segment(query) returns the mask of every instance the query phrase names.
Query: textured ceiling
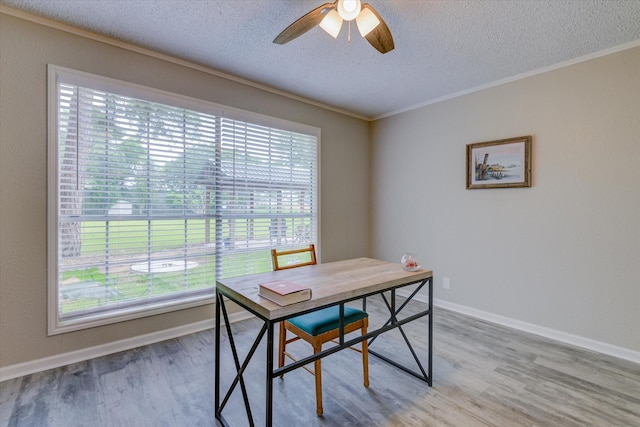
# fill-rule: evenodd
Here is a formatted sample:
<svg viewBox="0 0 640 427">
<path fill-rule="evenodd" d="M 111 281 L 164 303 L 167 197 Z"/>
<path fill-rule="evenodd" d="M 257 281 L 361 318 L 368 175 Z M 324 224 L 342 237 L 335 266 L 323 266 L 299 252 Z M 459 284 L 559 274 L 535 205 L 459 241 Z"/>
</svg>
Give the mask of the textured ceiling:
<svg viewBox="0 0 640 427">
<path fill-rule="evenodd" d="M 346 24 L 336 40 L 317 27 L 284 46 L 271 43 L 277 34 L 299 17 L 329 0 L 0 0 L 0 4 L 189 61 L 366 118 L 381 117 L 559 64 L 621 47 L 640 45 L 640 0 L 437 0 L 368 0 L 392 30 L 396 49 L 383 56 L 361 38 L 356 28 L 352 28 L 352 40 L 348 45 Z"/>
</svg>

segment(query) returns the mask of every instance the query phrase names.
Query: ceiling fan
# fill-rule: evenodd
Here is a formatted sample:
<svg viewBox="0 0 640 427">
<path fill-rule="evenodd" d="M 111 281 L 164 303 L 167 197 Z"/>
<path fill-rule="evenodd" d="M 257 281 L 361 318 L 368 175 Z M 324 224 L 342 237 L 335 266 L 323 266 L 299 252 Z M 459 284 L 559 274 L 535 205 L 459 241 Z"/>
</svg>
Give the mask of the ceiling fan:
<svg viewBox="0 0 640 427">
<path fill-rule="evenodd" d="M 343 21 L 347 21 L 349 25 L 349 42 L 350 40 L 350 22 L 355 19 L 359 32 L 375 49 L 384 54 L 394 49 L 393 37 L 388 27 L 376 10 L 367 3 L 361 5 L 361 0 L 336 0 L 332 3 L 326 3 L 309 12 L 291 24 L 274 39 L 272 43 L 285 44 L 298 37 L 318 25 L 336 39 L 341 29 Z"/>
</svg>

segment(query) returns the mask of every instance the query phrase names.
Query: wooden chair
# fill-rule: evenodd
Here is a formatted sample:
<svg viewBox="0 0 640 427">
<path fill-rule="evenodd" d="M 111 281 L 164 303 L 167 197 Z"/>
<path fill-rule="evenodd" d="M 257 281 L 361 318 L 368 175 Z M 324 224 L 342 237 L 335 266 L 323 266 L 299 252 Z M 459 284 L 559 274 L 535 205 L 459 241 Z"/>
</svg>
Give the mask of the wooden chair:
<svg viewBox="0 0 640 427">
<path fill-rule="evenodd" d="M 314 354 L 321 352 L 323 344 L 339 337 L 339 306 L 333 306 L 280 322 L 278 354 L 278 367 L 284 366 L 285 356 L 295 361 L 294 357 L 286 351 L 286 344 L 302 339 L 312 346 Z M 315 246 L 311 244 L 308 248 L 280 251 L 275 249 L 271 251 L 274 271 L 316 264 Z M 360 329 L 362 335 L 367 334 L 368 320 L 368 314 L 360 309 L 344 306 L 344 335 Z M 313 371 L 305 366 L 304 368 L 315 376 L 316 404 L 316 411 L 318 416 L 323 415 L 322 395 L 321 359 L 314 361 Z M 365 387 L 369 387 L 368 366 L 368 342 L 363 340 L 361 349 L 351 348 L 362 353 L 363 374 Z M 282 265 L 280 257 L 295 258 L 292 262 Z M 293 338 L 287 340 L 287 331 L 294 334 Z M 300 255 L 306 259 L 299 260 Z"/>
</svg>

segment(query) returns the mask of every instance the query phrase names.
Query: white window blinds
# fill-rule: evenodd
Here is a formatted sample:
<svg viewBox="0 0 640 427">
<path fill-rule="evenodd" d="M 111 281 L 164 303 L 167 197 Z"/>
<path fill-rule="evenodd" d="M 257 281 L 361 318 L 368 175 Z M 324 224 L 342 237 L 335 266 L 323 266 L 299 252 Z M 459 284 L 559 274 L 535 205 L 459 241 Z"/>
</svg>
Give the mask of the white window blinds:
<svg viewBox="0 0 640 427">
<path fill-rule="evenodd" d="M 53 73 L 55 77 L 55 146 L 50 154 L 55 165 L 54 209 L 50 209 L 50 218 L 55 218 L 55 246 L 50 248 L 50 261 L 55 263 L 50 280 L 56 300 L 49 303 L 55 314 L 53 333 L 71 325 L 94 326 L 97 318 L 105 323 L 122 319 L 122 313 L 127 313 L 128 318 L 210 301 L 214 294 L 215 279 L 271 270 L 270 251 L 272 247 L 294 247 L 316 242 L 318 213 L 317 194 L 317 130 L 301 132 L 281 122 L 234 111 L 231 118 L 219 107 L 151 90 L 145 98 L 145 89 L 83 74 L 80 80 L 75 73 L 56 68 Z"/>
<path fill-rule="evenodd" d="M 262 270 L 271 268 L 270 257 L 257 263 L 255 249 L 266 246 L 272 247 L 299 246 L 315 241 L 317 207 L 316 198 L 316 142 L 314 137 L 234 120 L 223 119 L 221 126 L 221 140 L 222 144 L 217 194 L 220 213 L 218 217 L 222 224 L 221 230 L 229 249 L 246 249 L 241 252 L 242 262 L 227 263 L 220 266 L 219 275 L 225 277 L 241 275 L 246 271 L 256 272 L 263 265 Z"/>
</svg>

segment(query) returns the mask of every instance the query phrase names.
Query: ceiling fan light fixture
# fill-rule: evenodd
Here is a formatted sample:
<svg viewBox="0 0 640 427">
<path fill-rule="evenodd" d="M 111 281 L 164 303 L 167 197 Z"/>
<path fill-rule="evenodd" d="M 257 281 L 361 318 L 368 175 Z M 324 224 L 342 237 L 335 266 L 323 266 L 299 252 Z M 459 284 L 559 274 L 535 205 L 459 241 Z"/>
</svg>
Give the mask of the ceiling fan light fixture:
<svg viewBox="0 0 640 427">
<path fill-rule="evenodd" d="M 343 21 L 343 19 L 335 9 L 331 9 L 322 20 L 319 25 L 320 27 L 334 38 L 337 38 L 341 28 Z"/>
<path fill-rule="evenodd" d="M 376 15 L 369 9 L 363 9 L 357 17 L 356 21 L 358 29 L 362 37 L 364 37 L 368 34 L 380 24 L 380 21 Z"/>
<path fill-rule="evenodd" d="M 346 21 L 350 21 L 356 18 L 359 14 L 361 10 L 361 0 L 338 0 L 337 10 L 339 15 Z"/>
<path fill-rule="evenodd" d="M 298 37 L 315 27 L 319 26 L 335 39 L 339 34 L 344 21 L 348 21 L 348 42 L 351 43 L 351 21 L 355 20 L 360 33 L 373 48 L 384 54 L 394 49 L 394 43 L 392 34 L 384 20 L 370 4 L 361 2 L 361 0 L 333 0 L 332 2 L 322 4 L 304 15 L 285 28 L 272 42 L 278 44 L 285 44 Z"/>
</svg>

